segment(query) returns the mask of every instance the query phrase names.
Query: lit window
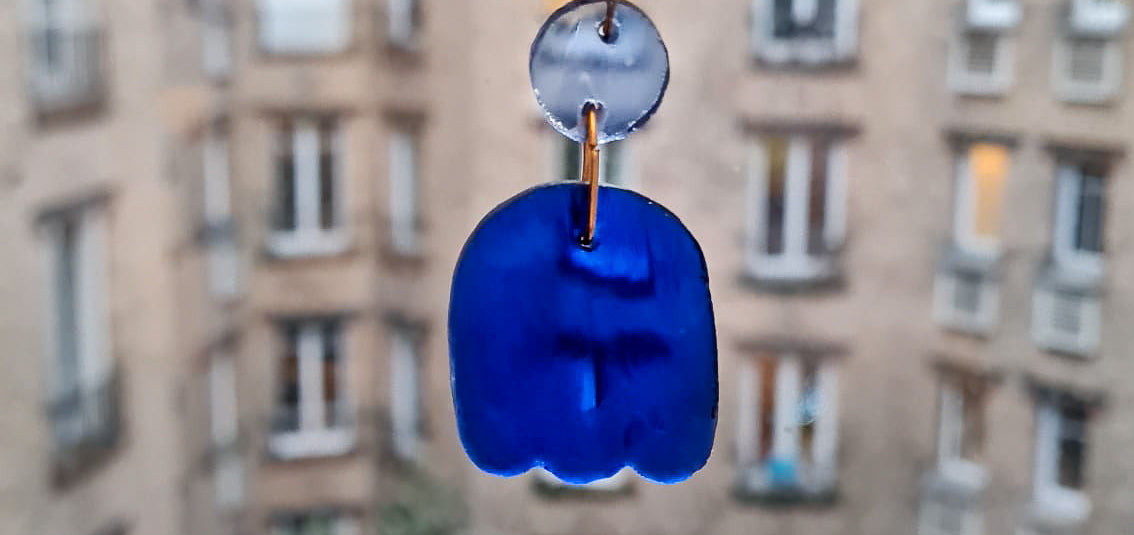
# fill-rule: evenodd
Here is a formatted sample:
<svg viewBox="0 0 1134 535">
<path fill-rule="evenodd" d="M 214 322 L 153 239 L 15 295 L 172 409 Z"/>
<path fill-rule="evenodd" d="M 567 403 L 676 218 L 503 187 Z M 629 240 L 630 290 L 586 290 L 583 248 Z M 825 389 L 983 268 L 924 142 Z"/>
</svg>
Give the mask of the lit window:
<svg viewBox="0 0 1134 535">
<path fill-rule="evenodd" d="M 33 100 L 40 110 L 47 111 L 90 103 L 100 97 L 102 89 L 101 35 L 94 20 L 91 8 L 86 0 L 30 0 L 28 32 L 30 56 L 29 73 Z"/>
<path fill-rule="evenodd" d="M 335 254 L 344 251 L 348 245 L 343 227 L 344 211 L 342 204 L 342 159 L 337 121 L 333 119 L 305 119 L 286 120 L 278 134 L 274 162 L 276 200 L 269 249 L 278 256 L 305 256 Z"/>
<path fill-rule="evenodd" d="M 1083 492 L 1086 474 L 1088 410 L 1085 404 L 1065 399 L 1044 398 L 1037 401 L 1034 456 L 1034 505 L 1048 515 L 1061 517 L 1080 522 L 1084 521 L 1090 510 L 1089 500 Z"/>
<path fill-rule="evenodd" d="M 747 492 L 800 494 L 806 496 L 823 496 L 833 491 L 836 479 L 837 420 L 838 416 L 836 373 L 829 361 L 787 354 L 780 356 L 764 356 L 741 363 L 739 380 L 740 420 L 738 427 L 738 443 L 742 489 Z"/>
<path fill-rule="evenodd" d="M 1003 193 L 1010 170 L 1010 150 L 1005 146 L 992 143 L 972 143 L 959 155 L 956 167 L 956 189 L 953 233 L 956 245 L 967 253 L 996 255 L 999 250 Z"/>
<path fill-rule="evenodd" d="M 391 414 L 392 443 L 395 454 L 402 460 L 412 461 L 418 459 L 421 442 L 422 411 L 420 385 L 421 378 L 420 359 L 418 352 L 418 334 L 415 329 L 402 325 L 391 326 L 390 366 L 391 392 L 390 408 Z"/>
<path fill-rule="evenodd" d="M 388 17 L 387 22 L 387 37 L 390 44 L 402 49 L 413 49 L 418 46 L 421 17 L 421 0 L 387 0 Z"/>
<path fill-rule="evenodd" d="M 755 144 L 750 172 L 750 201 L 747 262 L 750 274 L 755 278 L 773 281 L 805 281 L 829 278 L 835 274 L 834 259 L 843 241 L 845 225 L 845 153 L 840 142 L 830 137 L 793 136 L 789 137 L 766 137 Z"/>
<path fill-rule="evenodd" d="M 214 497 L 217 507 L 222 510 L 228 510 L 242 504 L 244 493 L 243 468 L 238 443 L 237 389 L 234 360 L 226 352 L 218 352 L 211 356 L 208 377 L 210 428 L 214 465 Z"/>
<path fill-rule="evenodd" d="M 350 0 L 257 0 L 259 41 L 260 48 L 265 52 L 279 54 L 319 54 L 343 51 L 350 42 L 351 23 Z"/>
<path fill-rule="evenodd" d="M 212 130 L 206 137 L 203 147 L 203 181 L 206 263 L 208 285 L 211 295 L 220 298 L 233 298 L 239 291 L 239 263 L 234 233 L 234 221 L 232 212 L 229 158 L 229 143 L 227 132 Z"/>
<path fill-rule="evenodd" d="M 110 351 L 111 345 L 107 296 L 107 256 L 105 211 L 100 207 L 83 207 L 53 215 L 43 221 L 44 250 L 48 273 L 46 289 L 49 317 L 48 347 L 51 358 L 49 415 L 56 453 L 65 455 L 88 446 L 110 446 L 115 442 L 117 421 L 116 386 Z"/>
<path fill-rule="evenodd" d="M 394 251 L 403 255 L 412 255 L 418 253 L 420 248 L 419 237 L 420 216 L 419 211 L 419 197 L 418 148 L 415 134 L 404 130 L 396 130 L 391 133 L 389 143 L 389 167 L 388 172 L 389 186 L 391 243 Z"/>
<path fill-rule="evenodd" d="M 628 142 L 624 140 L 608 143 L 600 146 L 600 166 L 599 173 L 600 183 L 627 188 L 632 187 L 634 182 L 630 167 Z M 553 142 L 553 180 L 580 180 L 582 168 L 582 150 L 580 144 L 566 137 L 554 133 Z"/>
<path fill-rule="evenodd" d="M 857 0 L 752 0 L 754 12 L 752 34 L 754 52 L 762 60 L 774 64 L 797 63 L 814 65 L 849 60 L 855 55 L 857 43 Z"/>
<path fill-rule="evenodd" d="M 341 339 L 341 320 L 311 320 L 285 323 L 282 327 L 283 354 L 278 366 L 277 395 L 272 421 L 271 452 L 281 458 L 335 455 L 347 452 L 354 444 L 353 422 L 345 391 L 347 385 Z"/>
</svg>

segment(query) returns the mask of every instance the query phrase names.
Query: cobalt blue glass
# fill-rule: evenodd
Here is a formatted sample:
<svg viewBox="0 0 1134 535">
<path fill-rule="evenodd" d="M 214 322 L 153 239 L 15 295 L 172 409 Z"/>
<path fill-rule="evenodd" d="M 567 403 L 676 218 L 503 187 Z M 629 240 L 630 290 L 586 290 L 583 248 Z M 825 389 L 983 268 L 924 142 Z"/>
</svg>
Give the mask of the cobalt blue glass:
<svg viewBox="0 0 1134 535">
<path fill-rule="evenodd" d="M 449 320 L 452 385 L 460 437 L 471 460 L 486 472 L 509 477 L 540 465 L 568 483 L 584 483 L 611 476 L 627 465 L 653 481 L 671 483 L 684 480 L 704 465 L 711 451 L 716 424 L 718 395 L 715 327 L 704 258 L 693 236 L 671 212 L 641 195 L 620 188 L 600 187 L 595 240 L 588 246 L 580 245 L 588 212 L 588 187 L 580 182 L 563 182 L 534 187 L 499 206 L 479 224 L 462 251 L 453 279 Z"/>
</svg>

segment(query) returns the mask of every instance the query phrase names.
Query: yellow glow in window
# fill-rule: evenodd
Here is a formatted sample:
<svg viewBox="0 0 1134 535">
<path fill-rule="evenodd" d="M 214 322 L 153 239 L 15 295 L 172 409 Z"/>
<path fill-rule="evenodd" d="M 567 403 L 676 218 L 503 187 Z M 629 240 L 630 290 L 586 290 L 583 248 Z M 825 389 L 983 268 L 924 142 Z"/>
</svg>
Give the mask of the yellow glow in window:
<svg viewBox="0 0 1134 535">
<path fill-rule="evenodd" d="M 970 146 L 969 159 L 972 193 L 972 230 L 974 235 L 986 238 L 995 238 L 999 235 L 1004 182 L 1007 177 L 1010 157 L 1008 149 L 1000 144 L 979 143 Z"/>
</svg>

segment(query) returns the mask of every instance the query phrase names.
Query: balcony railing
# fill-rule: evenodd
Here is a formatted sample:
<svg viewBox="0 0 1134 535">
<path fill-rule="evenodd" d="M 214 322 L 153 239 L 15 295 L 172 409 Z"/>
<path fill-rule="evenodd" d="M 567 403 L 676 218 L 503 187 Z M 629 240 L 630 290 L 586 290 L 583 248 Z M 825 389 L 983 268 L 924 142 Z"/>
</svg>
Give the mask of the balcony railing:
<svg viewBox="0 0 1134 535">
<path fill-rule="evenodd" d="M 92 385 L 80 385 L 57 396 L 48 403 L 48 413 L 54 442 L 53 457 L 59 478 L 64 479 L 94 463 L 117 445 L 121 430 L 120 394 L 121 382 L 119 374 L 115 372 L 110 374 L 103 380 Z"/>
<path fill-rule="evenodd" d="M 37 109 L 42 112 L 63 111 L 98 103 L 105 94 L 102 33 L 96 29 L 78 29 L 36 28 L 30 34 L 29 79 L 31 98 Z"/>
</svg>

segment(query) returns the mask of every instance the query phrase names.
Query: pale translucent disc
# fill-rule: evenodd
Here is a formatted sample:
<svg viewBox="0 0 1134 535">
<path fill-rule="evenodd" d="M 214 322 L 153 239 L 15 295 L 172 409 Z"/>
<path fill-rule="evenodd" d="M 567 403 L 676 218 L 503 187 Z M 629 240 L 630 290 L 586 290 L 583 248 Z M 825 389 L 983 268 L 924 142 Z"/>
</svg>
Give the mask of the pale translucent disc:
<svg viewBox="0 0 1134 535">
<path fill-rule="evenodd" d="M 615 7 L 615 31 L 610 39 L 604 40 L 599 30 L 606 13 L 607 3 L 603 0 L 576 0 L 555 12 L 543 26 L 532 45 L 530 60 L 530 75 L 536 97 L 550 124 L 562 134 L 576 141 L 582 142 L 586 133 L 580 129 L 582 109 L 589 102 L 600 104 L 602 110 L 599 121 L 599 143 L 621 140 L 646 122 L 660 104 L 668 82 L 669 66 L 667 51 L 655 26 L 642 11 L 630 3 L 620 0 Z"/>
</svg>

